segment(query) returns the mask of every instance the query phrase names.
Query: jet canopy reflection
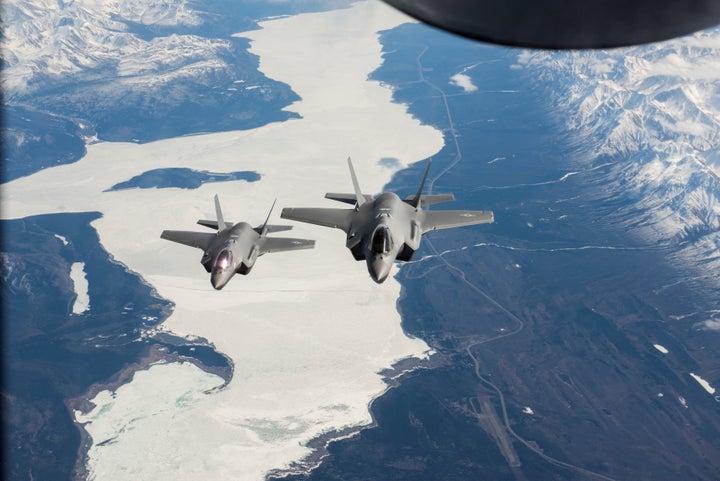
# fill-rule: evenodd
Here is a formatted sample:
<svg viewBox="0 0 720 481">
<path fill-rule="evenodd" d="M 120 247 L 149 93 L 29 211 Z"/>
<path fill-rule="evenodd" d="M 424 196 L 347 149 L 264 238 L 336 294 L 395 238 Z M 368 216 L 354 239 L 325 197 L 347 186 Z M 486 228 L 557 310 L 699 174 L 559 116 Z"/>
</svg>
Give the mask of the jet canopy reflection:
<svg viewBox="0 0 720 481">
<path fill-rule="evenodd" d="M 215 269 L 224 270 L 229 269 L 232 265 L 232 253 L 229 249 L 225 249 L 220 252 L 216 258 L 214 266 Z"/>
</svg>

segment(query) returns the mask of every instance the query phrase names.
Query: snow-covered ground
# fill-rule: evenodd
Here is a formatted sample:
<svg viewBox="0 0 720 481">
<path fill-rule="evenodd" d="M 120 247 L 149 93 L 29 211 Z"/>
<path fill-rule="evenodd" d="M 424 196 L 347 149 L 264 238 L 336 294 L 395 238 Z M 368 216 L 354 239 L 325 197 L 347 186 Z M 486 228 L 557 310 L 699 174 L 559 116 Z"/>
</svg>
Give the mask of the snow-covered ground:
<svg viewBox="0 0 720 481">
<path fill-rule="evenodd" d="M 388 387 L 378 373 L 403 357 L 427 355 L 427 344 L 403 334 L 396 305 L 401 286 L 391 278 L 380 286 L 370 280 L 363 263 L 353 261 L 341 231 L 298 224 L 291 236 L 317 239 L 316 249 L 263 256 L 248 277 L 236 276 L 221 292 L 214 291 L 200 262 L 201 251 L 159 239 L 162 229 L 192 229 L 198 218 L 214 218 L 212 196 L 219 193 L 226 220 L 261 223 L 275 197 L 279 206 L 334 206 L 322 197 L 326 191 L 353 191 L 345 159 L 351 154 L 363 191 L 377 193 L 396 169 L 432 155 L 442 147 L 442 134 L 410 117 L 405 106 L 391 103 L 391 91 L 366 78 L 382 61 L 377 32 L 409 20 L 380 2 L 370 1 L 339 11 L 295 16 L 266 22 L 262 30 L 251 32 L 252 52 L 260 56 L 261 69 L 268 77 L 288 83 L 302 99 L 288 108 L 303 117 L 247 131 L 181 137 L 147 144 L 99 143 L 88 146 L 88 154 L 76 163 L 47 169 L 0 186 L 4 218 L 17 218 L 44 213 L 98 211 L 104 215 L 93 223 L 104 246 L 114 257 L 151 283 L 161 296 L 176 303 L 175 311 L 160 329 L 206 338 L 235 362 L 233 381 L 221 390 L 207 391 L 223 382 L 190 364 L 159 364 L 143 372 L 114 393 L 100 392 L 94 400 L 96 409 L 75 415 L 93 437 L 88 466 L 92 479 L 261 479 L 268 470 L 286 467 L 311 452 L 304 443 L 320 434 L 371 422 L 367 404 Z M 197 189 L 130 189 L 110 192 L 106 189 L 150 169 L 184 167 L 220 172 L 250 170 L 261 173 L 261 181 L 206 184 Z M 270 221 L 282 224 L 277 209 Z M 396 158 L 398 163 L 379 162 L 383 158 Z"/>
<path fill-rule="evenodd" d="M 34 0 L 7 0 L 2 4 L 4 56 L 3 87 L 10 101 L 15 96 L 28 94 L 43 83 L 38 81 L 38 77 L 46 77 L 57 83 L 78 82 L 78 77 L 99 78 L 95 70 L 112 64 L 118 79 L 130 82 L 145 81 L 140 74 L 164 71 L 164 75 L 155 77 L 155 82 L 167 82 L 174 76 L 187 76 L 186 69 L 214 69 L 223 67 L 218 55 L 230 48 L 229 42 L 218 39 L 213 40 L 189 35 L 176 35 L 146 40 L 132 32 L 127 24 L 188 26 L 200 24 L 201 19 L 198 13 L 189 8 L 185 0 L 173 2 L 149 2 L 145 0 L 115 1 L 82 0 L 62 1 Z M 172 69 L 173 64 L 183 68 Z"/>
<path fill-rule="evenodd" d="M 90 309 L 90 301 L 88 291 L 88 282 L 86 277 L 85 266 L 83 262 L 76 262 L 71 265 L 70 277 L 73 282 L 76 298 L 73 304 L 72 311 L 75 314 L 81 314 Z"/>
<path fill-rule="evenodd" d="M 462 73 L 458 73 L 451 77 L 451 85 L 459 87 L 463 89 L 465 93 L 470 93 L 478 90 L 477 86 L 473 83 L 471 78 L 467 75 Z"/>
<path fill-rule="evenodd" d="M 623 195 L 630 202 L 617 216 L 617 222 L 646 241 L 676 247 L 670 258 L 678 268 L 685 270 L 686 277 L 720 288 L 720 188 L 720 29 L 716 28 L 666 42 L 614 50 L 563 52 L 526 51 L 519 55 L 517 69 L 532 67 L 533 73 L 552 85 L 557 110 L 565 121 L 578 151 L 577 162 L 592 161 L 610 165 L 610 172 L 601 185 L 608 199 Z"/>
<path fill-rule="evenodd" d="M 712 395 L 715 393 L 715 388 L 712 387 L 709 382 L 704 379 L 698 375 L 694 373 L 690 373 L 690 376 L 707 392 Z"/>
</svg>

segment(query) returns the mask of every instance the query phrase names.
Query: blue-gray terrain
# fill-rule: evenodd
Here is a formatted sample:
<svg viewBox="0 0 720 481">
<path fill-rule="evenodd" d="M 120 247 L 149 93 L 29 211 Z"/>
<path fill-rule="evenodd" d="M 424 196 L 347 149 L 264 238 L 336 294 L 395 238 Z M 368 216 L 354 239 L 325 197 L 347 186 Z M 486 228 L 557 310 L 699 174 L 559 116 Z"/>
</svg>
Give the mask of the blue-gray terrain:
<svg viewBox="0 0 720 481">
<path fill-rule="evenodd" d="M 2 295 L 4 330 L 3 356 L 8 363 L 4 381 L 3 428 L 7 437 L 3 479 L 67 479 L 71 477 L 81 443 L 81 437 L 70 410 L 85 407 L 82 398 L 94 384 L 117 385 L 128 380 L 135 366 L 161 359 L 183 359 L 192 353 L 192 360 L 227 379 L 231 376 L 232 367 L 228 359 L 216 353 L 203 342 L 194 343 L 169 337 L 161 341 L 144 339 L 143 331 L 155 326 L 171 312 L 172 304 L 156 296 L 150 286 L 113 259 L 100 245 L 95 231 L 88 224 L 99 217 L 98 213 L 45 215 L 3 222 Z M 73 262 L 82 262 L 88 279 L 91 308 L 80 314 L 72 314 L 72 308 L 76 295 L 68 273 Z"/>
<path fill-rule="evenodd" d="M 712 170 L 694 169 L 682 187 L 672 178 L 645 178 L 642 173 L 691 144 L 703 146 L 703 132 L 694 139 L 672 127 L 697 109 L 674 89 L 665 94 L 656 86 L 671 81 L 653 76 L 644 86 L 656 85 L 645 98 L 638 93 L 596 102 L 600 114 L 584 124 L 569 126 L 593 95 L 592 70 L 578 70 L 578 54 L 540 52 L 542 62 L 518 50 L 477 45 L 416 25 L 406 25 L 383 34 L 385 61 L 373 77 L 393 87 L 395 100 L 408 103 L 412 114 L 444 131 L 446 146 L 435 158 L 430 176 L 433 193 L 455 192 L 458 208 L 494 209 L 494 225 L 429 233 L 418 256 L 399 271 L 403 292 L 399 303 L 406 332 L 423 339 L 438 352 L 431 363 L 398 380 L 397 386 L 371 404 L 374 426 L 349 439 L 331 443 L 319 467 L 309 474 L 288 476 L 294 480 L 441 479 L 574 480 L 613 479 L 714 480 L 720 470 L 720 403 L 689 374 L 702 373 L 715 385 L 720 364 L 718 239 L 716 204 L 720 183 Z M 422 166 L 398 173 L 388 187 L 407 194 L 414 192 Z M 716 132 L 710 132 L 708 146 L 689 153 L 689 166 L 699 158 L 717 164 Z M 600 53 L 587 53 L 613 66 L 623 55 Z M 473 80 L 469 91 L 451 78 L 459 72 Z M 674 94 L 678 110 L 669 112 L 658 104 Z M 673 212 L 685 222 L 685 227 L 667 223 Z M 627 116 L 648 126 L 622 124 Z M 620 84 L 620 67 L 609 73 Z M 642 57 L 642 47 L 627 52 Z M 661 121 L 678 112 L 672 123 Z"/>
</svg>

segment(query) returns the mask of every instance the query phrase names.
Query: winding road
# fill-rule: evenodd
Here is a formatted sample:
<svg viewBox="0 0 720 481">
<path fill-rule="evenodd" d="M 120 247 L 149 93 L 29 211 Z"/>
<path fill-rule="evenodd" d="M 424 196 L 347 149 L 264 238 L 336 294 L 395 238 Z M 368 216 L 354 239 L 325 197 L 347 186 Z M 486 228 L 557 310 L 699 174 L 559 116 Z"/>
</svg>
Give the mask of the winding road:
<svg viewBox="0 0 720 481">
<path fill-rule="evenodd" d="M 514 324 L 513 328 L 495 336 L 474 342 L 464 347 L 465 353 L 472 359 L 475 369 L 475 374 L 481 383 L 494 391 L 500 403 L 504 428 L 518 441 L 549 463 L 575 472 L 588 477 L 610 481 L 615 481 L 615 479 L 557 459 L 546 454 L 534 443 L 518 435 L 511 427 L 504 394 L 495 384 L 481 374 L 481 368 L 479 360 L 473 353 L 473 349 L 484 344 L 513 336 L 521 332 L 525 326 L 525 322 L 479 287 L 468 280 L 464 272 L 453 264 L 439 252 L 429 237 L 425 242 L 433 253 L 433 257 L 437 257 L 447 269 L 451 271 L 460 281 L 500 310 Z M 416 59 L 419 81 L 438 93 L 444 104 L 449 126 L 449 130 L 456 153 L 454 159 L 442 170 L 437 174 L 429 179 L 429 192 L 431 193 L 436 182 L 455 167 L 464 158 L 446 92 L 433 83 L 424 76 L 422 58 L 430 48 L 425 46 Z"/>
</svg>

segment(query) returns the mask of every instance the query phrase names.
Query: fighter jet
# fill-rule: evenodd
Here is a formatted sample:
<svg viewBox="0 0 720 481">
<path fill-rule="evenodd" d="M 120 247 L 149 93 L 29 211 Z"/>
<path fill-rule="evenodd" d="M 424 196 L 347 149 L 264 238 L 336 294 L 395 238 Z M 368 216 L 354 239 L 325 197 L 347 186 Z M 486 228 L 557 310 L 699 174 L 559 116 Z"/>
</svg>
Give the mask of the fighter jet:
<svg viewBox="0 0 720 481">
<path fill-rule="evenodd" d="M 217 220 L 197 220 L 198 224 L 217 230 L 215 234 L 200 232 L 165 230 L 161 233 L 161 238 L 204 250 L 201 263 L 211 275 L 211 284 L 217 290 L 221 290 L 236 273 L 246 275 L 250 272 L 258 257 L 266 253 L 313 248 L 316 241 L 312 240 L 289 238 L 275 238 L 267 237 L 268 233 L 290 230 L 293 226 L 275 225 L 267 225 L 274 203 L 263 225 L 254 228 L 246 222 L 228 223 L 224 221 L 217 194 L 214 198 Z"/>
<path fill-rule="evenodd" d="M 347 235 L 346 245 L 356 260 L 365 260 L 371 279 L 380 284 L 388 277 L 394 261 L 409 261 L 419 247 L 422 234 L 432 230 L 494 222 L 493 213 L 489 211 L 429 211 L 420 209 L 424 205 L 431 205 L 454 200 L 453 194 L 423 195 L 422 192 L 430 167 L 429 161 L 417 193 L 404 199 L 392 192 L 386 192 L 375 197 L 363 194 L 359 186 L 351 160 L 347 158 L 355 194 L 327 193 L 326 198 L 354 205 L 352 209 L 322 208 L 284 208 L 281 214 L 282 218 L 342 229 Z"/>
</svg>

